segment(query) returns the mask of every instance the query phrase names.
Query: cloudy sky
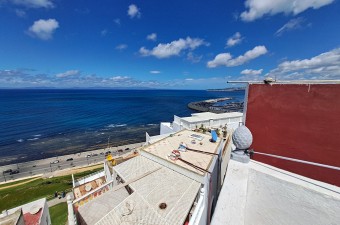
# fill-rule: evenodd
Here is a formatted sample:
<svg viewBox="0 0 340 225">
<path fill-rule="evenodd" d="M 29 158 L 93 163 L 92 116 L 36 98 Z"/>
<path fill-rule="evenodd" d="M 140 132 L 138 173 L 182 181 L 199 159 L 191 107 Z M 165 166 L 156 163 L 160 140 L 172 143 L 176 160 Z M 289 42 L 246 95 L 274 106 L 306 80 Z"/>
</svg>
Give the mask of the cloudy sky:
<svg viewBox="0 0 340 225">
<path fill-rule="evenodd" d="M 88 0 L 0 0 L 0 88 L 45 87 L 69 88 L 76 87 L 142 87 L 182 89 L 224 88 L 227 80 L 258 80 L 268 76 L 281 80 L 314 79 L 340 79 L 340 0 L 247 0 L 239 1 L 215 0 L 205 1 L 201 0 L 143 1 L 109 0 L 94 1 Z"/>
</svg>

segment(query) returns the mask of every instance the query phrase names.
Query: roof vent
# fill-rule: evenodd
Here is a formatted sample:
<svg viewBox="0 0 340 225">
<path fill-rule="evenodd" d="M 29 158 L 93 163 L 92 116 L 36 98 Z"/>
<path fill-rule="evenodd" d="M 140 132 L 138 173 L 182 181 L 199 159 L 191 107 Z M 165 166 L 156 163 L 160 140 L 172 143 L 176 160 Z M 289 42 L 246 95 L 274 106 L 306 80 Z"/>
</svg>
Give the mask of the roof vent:
<svg viewBox="0 0 340 225">
<path fill-rule="evenodd" d="M 166 209 L 167 208 L 167 204 L 165 203 L 160 203 L 159 206 L 160 209 Z"/>
</svg>

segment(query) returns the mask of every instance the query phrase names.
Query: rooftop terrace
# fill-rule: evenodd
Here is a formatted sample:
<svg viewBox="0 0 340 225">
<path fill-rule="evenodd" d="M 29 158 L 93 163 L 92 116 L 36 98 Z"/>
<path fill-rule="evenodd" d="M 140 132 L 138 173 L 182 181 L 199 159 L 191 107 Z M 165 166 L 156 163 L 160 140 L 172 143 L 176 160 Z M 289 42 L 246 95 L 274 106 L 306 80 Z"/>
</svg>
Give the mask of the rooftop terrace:
<svg viewBox="0 0 340 225">
<path fill-rule="evenodd" d="M 191 171 L 201 175 L 205 174 L 200 170 L 195 168 L 179 160 L 172 160 L 168 157 L 172 152 L 174 150 L 178 149 L 183 142 L 188 148 L 211 153 L 216 153 L 221 140 L 220 138 L 215 142 L 210 141 L 212 135 L 199 133 L 187 130 L 184 130 L 179 132 L 143 148 L 143 152 L 144 151 L 153 155 Z M 181 152 L 181 158 L 186 161 L 191 163 L 205 170 L 208 170 L 214 155 L 204 154 L 188 150 L 189 151 Z"/>
<path fill-rule="evenodd" d="M 103 185 L 106 181 L 105 176 L 98 178 L 89 182 L 83 184 L 73 189 L 74 195 L 76 199 L 80 198 L 88 193 L 93 190 Z"/>
</svg>

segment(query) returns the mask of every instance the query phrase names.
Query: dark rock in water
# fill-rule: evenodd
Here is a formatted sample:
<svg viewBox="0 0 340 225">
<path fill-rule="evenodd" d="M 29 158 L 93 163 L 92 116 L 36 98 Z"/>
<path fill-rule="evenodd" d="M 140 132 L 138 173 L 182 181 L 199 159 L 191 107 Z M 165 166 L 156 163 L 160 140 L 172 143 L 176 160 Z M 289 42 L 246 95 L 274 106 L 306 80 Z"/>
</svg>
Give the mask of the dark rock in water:
<svg viewBox="0 0 340 225">
<path fill-rule="evenodd" d="M 188 104 L 188 108 L 201 112 L 210 112 L 217 113 L 236 112 L 242 112 L 244 103 L 242 102 L 227 102 L 223 104 L 215 104 L 221 102 L 228 100 L 230 100 L 230 98 L 224 98 L 222 99 L 214 99 L 197 102 L 192 102 Z"/>
</svg>

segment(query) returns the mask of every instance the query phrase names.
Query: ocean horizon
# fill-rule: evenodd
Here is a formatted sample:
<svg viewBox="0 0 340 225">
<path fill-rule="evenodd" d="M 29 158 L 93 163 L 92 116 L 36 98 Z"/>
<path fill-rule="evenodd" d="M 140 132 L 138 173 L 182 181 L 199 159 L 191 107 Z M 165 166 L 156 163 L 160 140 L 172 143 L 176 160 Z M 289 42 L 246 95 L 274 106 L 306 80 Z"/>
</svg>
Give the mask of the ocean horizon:
<svg viewBox="0 0 340 225">
<path fill-rule="evenodd" d="M 171 90 L 149 89 L 39 89 L 32 89 L 0 89 L 0 165 L 15 163 L 92 150 L 101 148 L 145 141 L 145 131 L 152 135 L 159 135 L 159 122 L 172 122 L 174 115 L 181 116 L 189 116 L 196 111 L 189 109 L 186 105 L 191 102 L 224 97 L 231 97 L 233 101 L 244 101 L 244 91 L 222 92 L 213 92 L 202 90 Z"/>
</svg>

